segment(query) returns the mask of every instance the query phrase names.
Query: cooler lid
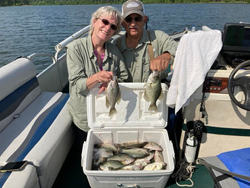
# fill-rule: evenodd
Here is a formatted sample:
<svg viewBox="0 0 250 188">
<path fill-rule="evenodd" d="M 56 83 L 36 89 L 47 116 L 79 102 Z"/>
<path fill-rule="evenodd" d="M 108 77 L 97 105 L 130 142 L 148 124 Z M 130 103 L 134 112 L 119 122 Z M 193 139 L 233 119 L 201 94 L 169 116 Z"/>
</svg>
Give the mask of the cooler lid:
<svg viewBox="0 0 250 188">
<path fill-rule="evenodd" d="M 99 89 L 100 88 L 96 87 L 90 90 L 87 96 L 87 112 L 88 124 L 90 128 L 95 129 L 117 127 L 142 127 L 163 128 L 167 126 L 168 110 L 166 103 L 166 98 L 168 89 L 167 85 L 162 83 L 163 96 L 163 100 L 157 100 L 156 104 L 158 108 L 158 112 L 148 111 L 150 103 L 145 100 L 143 96 L 144 94 L 145 86 L 144 88 L 145 83 L 118 83 L 121 91 L 121 99 L 120 103 L 115 105 L 117 112 L 113 117 L 109 117 L 109 110 L 106 106 L 106 93 L 98 94 Z"/>
</svg>

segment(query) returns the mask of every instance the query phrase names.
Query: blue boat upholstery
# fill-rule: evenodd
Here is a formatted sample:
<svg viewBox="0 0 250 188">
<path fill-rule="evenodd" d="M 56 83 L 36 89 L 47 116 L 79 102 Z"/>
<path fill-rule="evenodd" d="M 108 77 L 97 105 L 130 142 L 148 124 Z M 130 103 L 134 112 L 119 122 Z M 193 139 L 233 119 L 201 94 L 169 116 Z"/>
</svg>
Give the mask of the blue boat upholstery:
<svg viewBox="0 0 250 188">
<path fill-rule="evenodd" d="M 29 165 L 22 171 L 7 173 L 0 173 L 0 187 L 48 187 L 52 186 L 69 151 L 74 140 L 74 134 L 72 125 L 72 121 L 65 105 L 70 95 L 59 92 L 41 92 L 36 75 L 36 68 L 30 60 L 25 58 L 20 58 L 0 69 L 0 86 L 1 90 L 0 97 L 0 166 L 3 166 L 6 162 L 13 161 L 20 161 L 25 160 L 29 161 Z"/>
<path fill-rule="evenodd" d="M 235 179 L 213 169 L 207 169 L 209 170 L 211 175 L 215 180 L 221 187 L 232 188 L 241 188 Z M 216 156 L 212 156 L 210 157 L 205 157 L 201 159 L 203 159 L 207 162 L 215 166 L 224 170 L 230 171 L 229 170 L 221 160 Z"/>
<path fill-rule="evenodd" d="M 6 181 L 3 186 L 5 188 L 17 188 L 21 187 L 24 188 L 24 187 L 31 188 L 29 187 L 36 188 L 40 188 L 39 182 L 36 173 L 36 168 L 32 165 L 28 164 L 23 171 L 17 171 L 13 173 L 12 171 L 12 173 Z"/>
</svg>

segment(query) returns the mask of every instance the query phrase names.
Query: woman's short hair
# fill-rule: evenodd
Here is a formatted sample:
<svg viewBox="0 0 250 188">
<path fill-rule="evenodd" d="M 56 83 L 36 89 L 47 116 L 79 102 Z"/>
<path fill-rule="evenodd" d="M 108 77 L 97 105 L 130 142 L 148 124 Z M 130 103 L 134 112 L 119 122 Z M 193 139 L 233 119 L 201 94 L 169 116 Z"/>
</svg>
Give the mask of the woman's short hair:
<svg viewBox="0 0 250 188">
<path fill-rule="evenodd" d="M 121 14 L 115 7 L 109 6 L 105 6 L 101 7 L 92 14 L 92 17 L 90 21 L 90 28 L 89 32 L 90 36 L 92 34 L 94 29 L 93 24 L 94 20 L 98 19 L 101 16 L 111 15 L 115 17 L 116 17 L 117 23 L 117 29 L 114 34 L 114 35 L 119 33 L 121 30 Z"/>
</svg>

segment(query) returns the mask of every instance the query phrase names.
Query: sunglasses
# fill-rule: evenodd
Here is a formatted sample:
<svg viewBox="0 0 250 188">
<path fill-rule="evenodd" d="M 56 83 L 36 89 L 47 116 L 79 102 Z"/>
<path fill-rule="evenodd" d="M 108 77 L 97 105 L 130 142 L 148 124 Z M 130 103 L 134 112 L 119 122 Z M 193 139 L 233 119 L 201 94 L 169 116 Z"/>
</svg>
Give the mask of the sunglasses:
<svg viewBox="0 0 250 188">
<path fill-rule="evenodd" d="M 116 29 L 117 31 L 117 26 L 113 24 L 109 24 L 111 23 L 107 20 L 103 18 L 97 18 L 101 20 L 104 25 L 110 25 L 111 29 L 115 31 Z"/>
<path fill-rule="evenodd" d="M 133 19 L 135 22 L 141 22 L 143 19 L 143 17 L 139 16 L 137 17 L 133 17 L 135 18 L 130 17 L 126 17 L 124 20 L 126 21 L 124 22 L 131 23 Z"/>
</svg>

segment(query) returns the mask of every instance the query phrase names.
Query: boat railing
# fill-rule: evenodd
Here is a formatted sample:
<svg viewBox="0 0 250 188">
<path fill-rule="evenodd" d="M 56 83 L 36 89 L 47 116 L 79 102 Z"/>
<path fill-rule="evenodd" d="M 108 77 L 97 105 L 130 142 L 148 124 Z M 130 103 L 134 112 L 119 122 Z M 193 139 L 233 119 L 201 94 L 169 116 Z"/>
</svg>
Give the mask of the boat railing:
<svg viewBox="0 0 250 188">
<path fill-rule="evenodd" d="M 65 48 L 67 44 L 68 44 L 74 40 L 79 38 L 85 35 L 89 32 L 90 26 L 91 25 L 87 26 L 73 34 L 67 38 L 62 41 L 63 42 L 58 43 L 55 47 L 56 52 L 55 56 L 55 60 L 57 60 L 59 52 Z"/>
<path fill-rule="evenodd" d="M 26 57 L 31 60 L 35 57 L 51 57 L 53 61 L 54 64 L 56 61 L 55 56 L 54 58 L 54 54 L 44 54 L 38 53 L 34 53 L 28 56 Z"/>
<path fill-rule="evenodd" d="M 66 53 L 63 53 L 59 58 L 59 54 L 66 46 L 68 44 L 74 40 L 79 38 L 87 34 L 89 31 L 90 26 L 87 26 L 73 34 L 55 46 L 55 50 L 56 50 L 55 54 L 50 54 L 34 53 L 26 57 L 32 61 L 37 57 L 51 57 L 53 61 L 53 63 L 51 64 L 39 73 L 38 74 L 37 76 L 39 84 L 42 90 L 42 91 L 46 91 L 55 92 L 61 91 L 67 86 L 68 82 L 68 75 L 66 63 Z"/>
</svg>

